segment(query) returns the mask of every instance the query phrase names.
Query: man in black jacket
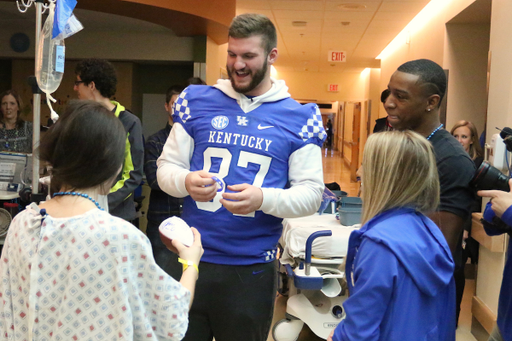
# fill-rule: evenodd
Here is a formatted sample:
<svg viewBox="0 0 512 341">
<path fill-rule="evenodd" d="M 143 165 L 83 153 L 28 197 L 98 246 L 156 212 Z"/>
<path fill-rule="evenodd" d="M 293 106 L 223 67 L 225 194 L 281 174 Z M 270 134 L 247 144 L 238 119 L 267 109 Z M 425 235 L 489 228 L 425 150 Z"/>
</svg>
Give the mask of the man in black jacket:
<svg viewBox="0 0 512 341">
<path fill-rule="evenodd" d="M 123 163 L 123 167 L 117 177 L 114 186 L 112 187 L 108 196 L 108 209 L 110 214 L 121 218 L 131 222 L 136 219 L 136 213 L 134 201 L 134 190 L 141 184 L 143 172 L 143 163 L 144 155 L 142 131 L 140 120 L 123 106 L 119 103 L 109 99 L 116 94 L 117 79 L 116 72 L 112 64 L 105 60 L 97 59 L 87 59 L 79 62 L 76 67 L 75 71 L 76 79 L 74 85 L 74 89 L 80 99 L 92 100 L 102 104 L 116 116 L 121 122 L 126 130 L 127 136 L 125 158 Z"/>
</svg>

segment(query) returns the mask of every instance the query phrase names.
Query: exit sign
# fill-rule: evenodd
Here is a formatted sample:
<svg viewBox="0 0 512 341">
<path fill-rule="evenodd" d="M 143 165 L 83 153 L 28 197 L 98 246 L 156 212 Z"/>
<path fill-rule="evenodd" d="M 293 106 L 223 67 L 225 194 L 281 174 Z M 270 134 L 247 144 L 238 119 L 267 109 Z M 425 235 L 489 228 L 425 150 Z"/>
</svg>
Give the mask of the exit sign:
<svg viewBox="0 0 512 341">
<path fill-rule="evenodd" d="M 346 52 L 344 51 L 329 51 L 328 54 L 328 61 L 331 62 L 346 62 Z"/>
<path fill-rule="evenodd" d="M 340 91 L 338 89 L 338 84 L 328 84 L 328 90 L 326 91 L 331 92 L 336 92 Z"/>
</svg>

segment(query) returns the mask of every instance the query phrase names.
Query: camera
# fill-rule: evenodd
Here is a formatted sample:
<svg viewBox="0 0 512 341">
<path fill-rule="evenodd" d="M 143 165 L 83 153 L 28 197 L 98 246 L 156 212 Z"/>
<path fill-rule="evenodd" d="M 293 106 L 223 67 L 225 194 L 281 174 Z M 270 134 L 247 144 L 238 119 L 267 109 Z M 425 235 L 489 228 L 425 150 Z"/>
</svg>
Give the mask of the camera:
<svg viewBox="0 0 512 341">
<path fill-rule="evenodd" d="M 509 181 L 510 178 L 494 167 L 487 161 L 483 161 L 479 168 L 476 171 L 473 178 L 469 184 L 474 187 L 478 190 L 499 190 L 507 192 L 510 192 Z"/>
</svg>

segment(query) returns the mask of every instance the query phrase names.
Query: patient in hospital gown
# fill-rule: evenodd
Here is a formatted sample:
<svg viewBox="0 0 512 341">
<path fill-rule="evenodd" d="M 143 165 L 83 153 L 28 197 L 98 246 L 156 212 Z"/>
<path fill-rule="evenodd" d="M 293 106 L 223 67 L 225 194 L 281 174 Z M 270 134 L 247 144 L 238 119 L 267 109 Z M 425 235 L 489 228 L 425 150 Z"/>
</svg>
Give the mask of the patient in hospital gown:
<svg viewBox="0 0 512 341">
<path fill-rule="evenodd" d="M 181 285 L 156 265 L 149 240 L 143 233 L 132 225 L 103 211 L 94 198 L 110 184 L 122 163 L 126 136 L 123 127 L 114 116 L 99 104 L 82 100 L 72 104 L 42 140 L 40 150 L 42 160 L 51 161 L 53 168 L 52 187 L 72 190 L 53 193 L 52 199 L 40 205 L 32 204 L 16 216 L 9 230 L 0 263 L 0 340 L 180 340 L 187 330 L 189 305 L 197 276 L 195 269 L 184 271 Z M 176 242 L 181 257 L 198 263 L 202 252 L 200 237 L 196 232 L 194 245 L 188 248 Z M 62 162 L 58 155 L 67 160 L 71 163 Z"/>
<path fill-rule="evenodd" d="M 346 314 L 327 341 L 378 341 L 428 340 L 435 341 L 455 341 L 455 288 L 453 278 L 454 263 L 447 243 L 439 228 L 424 214 L 436 209 L 439 202 L 439 182 L 435 159 L 430 143 L 423 137 L 411 131 L 378 133 L 370 136 L 365 147 L 363 161 L 363 204 L 362 228 L 351 233 L 347 255 L 346 272 L 350 296 L 343 304 Z"/>
</svg>

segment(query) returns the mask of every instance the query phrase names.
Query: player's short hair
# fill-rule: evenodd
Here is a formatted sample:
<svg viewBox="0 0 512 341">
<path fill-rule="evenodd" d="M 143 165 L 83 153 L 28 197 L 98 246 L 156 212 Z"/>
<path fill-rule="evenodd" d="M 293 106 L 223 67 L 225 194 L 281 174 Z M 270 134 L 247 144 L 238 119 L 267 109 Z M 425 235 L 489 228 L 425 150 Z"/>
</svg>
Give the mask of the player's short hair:
<svg viewBox="0 0 512 341">
<path fill-rule="evenodd" d="M 404 63 L 396 70 L 398 71 L 419 76 L 419 83 L 425 87 L 425 94 L 427 97 L 437 93 L 440 97 L 438 105 L 439 107 L 446 91 L 447 81 L 445 73 L 441 66 L 431 60 L 425 59 L 419 59 Z"/>
<path fill-rule="evenodd" d="M 252 36 L 259 35 L 262 37 L 262 43 L 266 53 L 269 54 L 272 49 L 277 47 L 277 36 L 275 27 L 268 17 L 264 15 L 251 13 L 247 13 L 236 16 L 233 20 L 230 26 L 228 36 L 235 38 L 248 38 Z"/>
</svg>

